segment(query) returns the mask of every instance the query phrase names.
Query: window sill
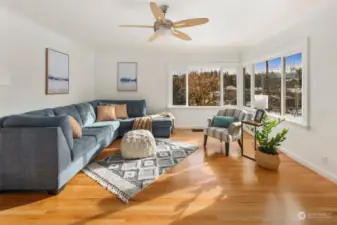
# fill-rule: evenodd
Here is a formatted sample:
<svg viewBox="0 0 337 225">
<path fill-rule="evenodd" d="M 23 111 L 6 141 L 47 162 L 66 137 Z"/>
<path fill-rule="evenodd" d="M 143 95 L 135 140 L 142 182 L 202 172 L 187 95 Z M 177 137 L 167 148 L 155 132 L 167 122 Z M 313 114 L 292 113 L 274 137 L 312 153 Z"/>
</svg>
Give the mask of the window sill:
<svg viewBox="0 0 337 225">
<path fill-rule="evenodd" d="M 311 127 L 305 121 L 303 118 L 295 118 L 291 116 L 287 115 L 285 116 L 281 116 L 270 113 L 267 113 L 270 118 L 275 119 L 285 119 L 285 122 L 304 128 L 308 129 Z M 255 115 L 256 110 L 252 108 L 247 107 L 243 107 L 243 109 L 251 113 L 254 113 Z"/>
<path fill-rule="evenodd" d="M 233 108 L 238 106 L 235 105 L 231 105 L 215 106 L 182 106 L 168 105 L 167 108 L 170 109 L 221 109 L 228 108 L 232 107 Z"/>
</svg>

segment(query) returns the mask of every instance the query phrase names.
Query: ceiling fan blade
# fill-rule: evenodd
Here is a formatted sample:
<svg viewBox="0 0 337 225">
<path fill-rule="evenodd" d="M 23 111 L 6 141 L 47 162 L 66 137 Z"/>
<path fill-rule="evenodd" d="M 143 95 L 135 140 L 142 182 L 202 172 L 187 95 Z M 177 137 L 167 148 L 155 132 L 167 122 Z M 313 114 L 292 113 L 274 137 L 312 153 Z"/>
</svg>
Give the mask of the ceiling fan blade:
<svg viewBox="0 0 337 225">
<path fill-rule="evenodd" d="M 204 24 L 210 21 L 209 20 L 208 18 L 195 18 L 193 19 L 189 19 L 176 22 L 173 23 L 173 27 L 175 28 L 179 28 L 190 27 Z"/>
<path fill-rule="evenodd" d="M 173 30 L 172 33 L 173 35 L 181 39 L 189 41 L 190 40 L 192 40 L 192 38 L 186 34 L 182 32 L 177 30 Z"/>
<path fill-rule="evenodd" d="M 148 40 L 150 42 L 154 41 L 158 36 L 157 33 L 153 33 L 155 34 L 152 34 Z"/>
<path fill-rule="evenodd" d="M 150 7 L 153 14 L 157 22 L 158 22 L 162 21 L 165 17 L 164 13 L 162 11 L 158 6 L 156 3 L 151 1 L 150 3 Z"/>
<path fill-rule="evenodd" d="M 119 27 L 123 27 L 134 28 L 153 28 L 153 26 L 141 25 L 119 25 Z"/>
</svg>

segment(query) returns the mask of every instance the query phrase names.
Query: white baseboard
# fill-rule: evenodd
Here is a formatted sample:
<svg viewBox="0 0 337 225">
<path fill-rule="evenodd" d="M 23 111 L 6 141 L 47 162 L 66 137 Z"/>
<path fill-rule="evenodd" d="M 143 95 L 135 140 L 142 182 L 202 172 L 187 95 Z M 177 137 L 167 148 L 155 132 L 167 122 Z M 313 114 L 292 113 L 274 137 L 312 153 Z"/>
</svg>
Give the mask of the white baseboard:
<svg viewBox="0 0 337 225">
<path fill-rule="evenodd" d="M 337 176 L 328 171 L 325 170 L 304 159 L 296 154 L 295 154 L 288 150 L 284 148 L 280 148 L 280 151 L 286 155 L 290 158 L 302 165 L 317 173 L 318 174 L 336 184 L 337 184 Z"/>
<path fill-rule="evenodd" d="M 180 129 L 203 129 L 207 127 L 205 126 L 191 126 L 177 125 L 179 126 L 175 126 L 175 128 Z M 249 134 L 253 136 L 254 135 L 253 132 L 252 132 L 249 130 L 248 129 L 245 125 L 244 127 L 244 131 Z"/>
<path fill-rule="evenodd" d="M 175 128 L 180 129 L 203 129 L 207 127 L 205 126 L 175 126 Z"/>
</svg>

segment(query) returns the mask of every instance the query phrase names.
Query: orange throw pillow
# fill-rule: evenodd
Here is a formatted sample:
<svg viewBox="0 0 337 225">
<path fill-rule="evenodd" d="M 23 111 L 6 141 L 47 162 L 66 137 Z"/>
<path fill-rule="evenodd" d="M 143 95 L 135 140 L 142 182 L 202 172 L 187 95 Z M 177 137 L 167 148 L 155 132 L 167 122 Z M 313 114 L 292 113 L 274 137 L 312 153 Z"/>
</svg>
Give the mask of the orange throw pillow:
<svg viewBox="0 0 337 225">
<path fill-rule="evenodd" d="M 114 105 L 115 107 L 116 118 L 119 119 L 124 119 L 128 118 L 127 107 L 127 105 L 125 104 L 121 105 Z"/>
<path fill-rule="evenodd" d="M 80 125 L 76 120 L 74 117 L 70 116 L 68 116 L 68 118 L 70 122 L 71 127 L 73 136 L 73 138 L 78 138 L 82 137 L 82 130 Z"/>
<path fill-rule="evenodd" d="M 97 106 L 97 121 L 107 121 L 116 120 L 115 110 L 115 106 L 113 105 L 107 105 L 103 106 Z"/>
</svg>

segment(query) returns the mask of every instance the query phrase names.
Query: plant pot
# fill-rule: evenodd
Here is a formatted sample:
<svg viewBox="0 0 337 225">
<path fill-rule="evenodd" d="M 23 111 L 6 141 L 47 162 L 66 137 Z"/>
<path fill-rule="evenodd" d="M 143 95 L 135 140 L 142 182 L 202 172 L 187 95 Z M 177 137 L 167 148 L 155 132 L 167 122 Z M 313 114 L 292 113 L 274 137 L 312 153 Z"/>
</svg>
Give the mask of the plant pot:
<svg viewBox="0 0 337 225">
<path fill-rule="evenodd" d="M 280 164 L 280 159 L 278 154 L 276 155 L 272 155 L 261 152 L 258 148 L 255 154 L 256 163 L 260 166 L 266 169 L 273 170 L 277 170 Z"/>
</svg>

